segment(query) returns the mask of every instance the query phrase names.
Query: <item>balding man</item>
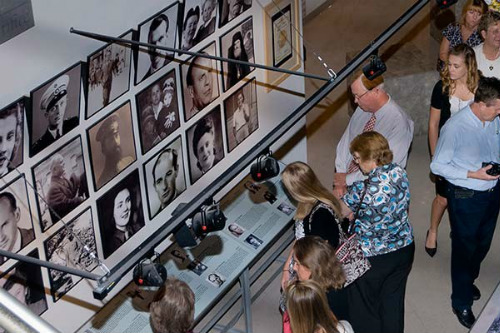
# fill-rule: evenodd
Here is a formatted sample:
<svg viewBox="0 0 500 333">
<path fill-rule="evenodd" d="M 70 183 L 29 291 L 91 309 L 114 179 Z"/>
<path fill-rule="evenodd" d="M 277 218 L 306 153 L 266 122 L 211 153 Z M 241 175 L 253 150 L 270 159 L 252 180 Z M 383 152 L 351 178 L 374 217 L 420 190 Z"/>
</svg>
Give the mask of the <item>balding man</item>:
<svg viewBox="0 0 500 333">
<path fill-rule="evenodd" d="M 172 148 L 167 148 L 161 152 L 154 164 L 152 172 L 154 184 L 154 186 L 160 202 L 158 213 L 167 207 L 177 196 L 176 181 L 179 169 L 178 156 L 177 150 Z"/>
<path fill-rule="evenodd" d="M 349 150 L 349 146 L 352 140 L 358 135 L 366 131 L 376 131 L 383 135 L 388 141 L 391 149 L 394 155 L 393 161 L 402 167 L 406 166 L 408 151 L 412 141 L 414 126 L 413 122 L 401 108 L 389 95 L 383 88 L 384 78 L 380 76 L 370 81 L 360 72 L 351 85 L 351 91 L 354 97 L 354 101 L 358 106 L 353 115 L 337 147 L 335 164 L 336 168 L 336 172 L 334 175 L 334 194 L 339 198 L 345 193 L 347 185 L 351 185 L 355 181 L 364 179 L 365 177 L 355 163 Z"/>
<path fill-rule="evenodd" d="M 51 171 L 51 184 L 46 198 L 49 208 L 52 222 L 55 223 L 64 217 L 86 199 L 78 194 L 78 184 L 72 182 L 65 177 L 65 167 L 64 158 L 59 154 L 55 154 L 52 158 L 50 167 Z"/>
<path fill-rule="evenodd" d="M 44 112 L 44 116 L 47 118 L 48 124 L 46 131 L 34 144 L 32 149 L 32 153 L 35 154 L 42 150 L 51 144 L 78 125 L 79 121 L 77 117 L 73 117 L 68 119 L 64 119 L 67 105 L 67 93 L 69 81 L 69 75 L 63 75 L 51 83 L 42 96 L 40 102 L 40 111 Z"/>
</svg>

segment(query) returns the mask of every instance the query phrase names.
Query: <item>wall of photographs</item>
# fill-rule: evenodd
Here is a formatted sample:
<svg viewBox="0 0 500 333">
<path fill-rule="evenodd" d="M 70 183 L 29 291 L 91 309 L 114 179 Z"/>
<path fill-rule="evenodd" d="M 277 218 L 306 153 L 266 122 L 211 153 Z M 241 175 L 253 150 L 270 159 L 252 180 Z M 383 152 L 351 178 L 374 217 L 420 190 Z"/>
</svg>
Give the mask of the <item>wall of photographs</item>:
<svg viewBox="0 0 500 333">
<path fill-rule="evenodd" d="M 99 42 L 68 33 L 70 27 L 83 30 L 257 63 L 265 63 L 264 10 L 255 0 L 200 0 L 170 1 L 150 0 L 146 3 L 129 0 L 90 1 L 62 3 L 56 0 L 33 3 L 36 26 L 0 46 L 0 203 L 0 218 L 6 227 L 0 228 L 0 248 L 101 274 L 96 261 L 86 251 L 94 252 L 109 267 L 113 267 L 169 218 L 178 203 L 189 201 L 269 132 L 304 100 L 304 81 L 298 77 L 289 77 L 270 90 L 264 71 L 250 66 L 228 64 L 180 53 L 164 52 Z M 63 332 L 74 331 L 103 305 L 92 297 L 93 282 L 51 270 L 0 258 L 0 285 L 10 291 L 16 286 L 24 291 L 20 300 Z M 290 160 L 305 159 L 305 140 L 295 141 L 286 158 Z M 273 148 L 278 148 L 301 127 L 301 123 Z M 111 296 L 129 281 L 126 277 Z M 302 45 L 293 44 L 294 50 L 302 50 Z"/>
</svg>

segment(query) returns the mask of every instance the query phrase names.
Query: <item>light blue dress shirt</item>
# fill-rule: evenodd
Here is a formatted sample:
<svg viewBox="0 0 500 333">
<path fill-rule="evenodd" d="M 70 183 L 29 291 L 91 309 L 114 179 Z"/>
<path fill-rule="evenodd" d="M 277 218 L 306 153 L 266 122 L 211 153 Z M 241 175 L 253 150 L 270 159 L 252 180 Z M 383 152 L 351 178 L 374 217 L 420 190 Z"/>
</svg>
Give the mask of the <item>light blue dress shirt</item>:
<svg viewBox="0 0 500 333">
<path fill-rule="evenodd" d="M 468 171 L 476 171 L 482 167 L 482 162 L 500 162 L 500 121 L 497 116 L 491 123 L 487 121 L 483 123 L 472 111 L 469 105 L 460 111 L 448 120 L 442 128 L 440 134 L 434 156 L 430 167 L 433 173 L 441 176 L 454 185 L 478 191 L 484 191 L 490 189 L 496 185 L 497 180 L 483 180 L 467 178 Z"/>
</svg>

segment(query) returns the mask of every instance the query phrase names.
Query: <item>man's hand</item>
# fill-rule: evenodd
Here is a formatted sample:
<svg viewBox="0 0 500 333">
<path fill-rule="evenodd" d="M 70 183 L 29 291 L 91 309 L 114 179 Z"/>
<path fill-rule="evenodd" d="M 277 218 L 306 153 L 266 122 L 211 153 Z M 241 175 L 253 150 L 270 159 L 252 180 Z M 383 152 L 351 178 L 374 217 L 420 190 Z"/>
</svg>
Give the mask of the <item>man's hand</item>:
<svg viewBox="0 0 500 333">
<path fill-rule="evenodd" d="M 347 174 L 345 173 L 334 173 L 333 186 L 333 195 L 338 199 L 339 199 L 346 193 L 347 189 L 346 182 L 346 178 Z"/>
<path fill-rule="evenodd" d="M 468 171 L 467 176 L 469 178 L 484 180 L 495 180 L 499 178 L 500 176 L 500 175 L 494 176 L 487 174 L 486 171 L 492 168 L 492 165 L 488 165 L 488 166 L 481 168 L 476 171 Z"/>
</svg>

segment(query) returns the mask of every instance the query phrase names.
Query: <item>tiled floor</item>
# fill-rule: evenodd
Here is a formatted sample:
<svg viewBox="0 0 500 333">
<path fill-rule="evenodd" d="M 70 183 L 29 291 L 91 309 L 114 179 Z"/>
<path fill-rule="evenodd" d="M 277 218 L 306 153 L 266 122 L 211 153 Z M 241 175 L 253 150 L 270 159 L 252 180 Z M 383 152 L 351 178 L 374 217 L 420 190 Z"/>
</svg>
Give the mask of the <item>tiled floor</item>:
<svg viewBox="0 0 500 333">
<path fill-rule="evenodd" d="M 413 145 L 407 168 L 410 179 L 412 199 L 410 213 L 417 247 L 413 269 L 408 282 L 406 301 L 406 333 L 445 333 L 466 332 L 467 330 L 459 324 L 450 308 L 450 245 L 448 217 L 444 218 L 440 229 L 438 254 L 432 259 L 425 254 L 424 247 L 425 233 L 428 227 L 430 207 L 434 194 L 434 188 L 429 178 L 429 161 L 426 136 L 422 135 L 414 138 Z M 320 14 L 307 21 L 304 26 L 304 34 L 307 41 L 308 56 L 306 68 L 308 72 L 321 73 L 321 67 L 311 54 L 313 49 L 322 56 L 333 69 L 340 70 L 345 63 L 346 55 L 361 49 L 379 34 L 414 2 L 409 0 L 334 0 L 329 3 Z M 349 97 L 345 83 L 328 96 L 307 118 L 308 148 L 308 161 L 317 172 L 325 186 L 330 187 L 334 164 L 335 147 L 349 119 L 347 104 Z M 418 48 L 427 57 L 426 64 L 437 58 L 437 43 L 429 38 L 428 7 L 416 17 L 401 31 L 396 34 L 382 51 L 395 44 L 404 46 L 407 42 Z M 264 294 L 253 305 L 253 328 L 255 333 L 281 332 L 280 317 L 277 309 L 279 278 L 269 284 Z M 483 294 L 482 299 L 474 304 L 473 310 L 478 314 L 498 282 L 499 278 L 497 254 L 500 250 L 500 237 L 497 232 L 488 256 L 483 263 L 481 273 L 477 283 Z M 410 64 L 401 69 L 405 74 L 417 73 L 421 70 Z M 319 83 L 307 81 L 306 88 L 309 95 L 319 87 Z M 390 49 L 393 57 L 398 57 L 398 47 Z M 244 328 L 243 323 L 241 319 L 235 328 Z M 421 112 L 428 112 L 428 108 L 422 108 Z M 405 66 L 404 62 L 399 61 L 400 66 Z"/>
</svg>

